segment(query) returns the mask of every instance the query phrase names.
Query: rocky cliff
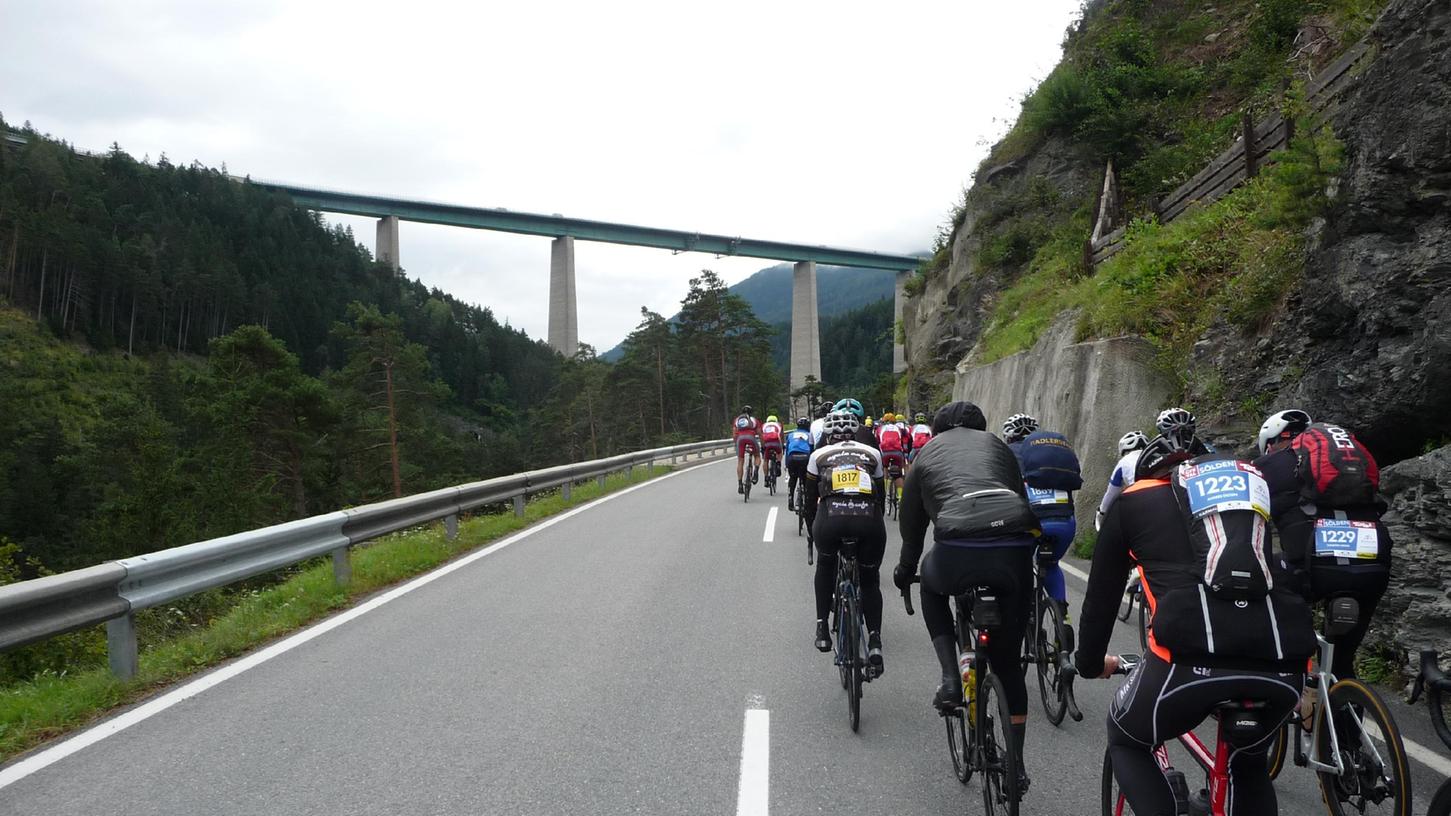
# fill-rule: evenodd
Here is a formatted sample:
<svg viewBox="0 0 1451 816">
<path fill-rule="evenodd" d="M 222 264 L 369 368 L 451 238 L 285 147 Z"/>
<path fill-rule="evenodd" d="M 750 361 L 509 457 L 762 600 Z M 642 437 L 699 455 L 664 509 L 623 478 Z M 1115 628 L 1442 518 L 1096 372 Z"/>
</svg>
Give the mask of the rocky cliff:
<svg viewBox="0 0 1451 816">
<path fill-rule="evenodd" d="M 1369 642 L 1392 643 L 1413 659 L 1421 648 L 1435 649 L 1444 656 L 1451 655 L 1451 445 L 1386 468 L 1382 478 L 1382 491 L 1392 506 L 1385 518 L 1394 546 L 1392 587 L 1379 611 Z"/>
</svg>

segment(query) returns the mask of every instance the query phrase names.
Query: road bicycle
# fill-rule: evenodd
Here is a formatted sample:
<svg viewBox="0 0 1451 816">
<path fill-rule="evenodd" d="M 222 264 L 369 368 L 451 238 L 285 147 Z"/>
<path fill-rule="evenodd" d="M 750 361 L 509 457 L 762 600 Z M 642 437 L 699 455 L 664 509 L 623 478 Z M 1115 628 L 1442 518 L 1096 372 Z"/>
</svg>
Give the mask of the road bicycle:
<svg viewBox="0 0 1451 816">
<path fill-rule="evenodd" d="M 778 459 L 773 449 L 766 457 L 764 480 L 770 495 L 775 496 L 777 481 L 779 473 Z"/>
<path fill-rule="evenodd" d="M 1074 646 L 1072 630 L 1063 619 L 1063 607 L 1049 595 L 1043 580 L 1047 567 L 1054 562 L 1053 541 L 1040 543 L 1034 566 L 1034 593 L 1033 620 L 1036 624 L 1024 640 L 1022 666 L 1025 674 L 1029 665 L 1035 665 L 1041 698 L 1047 718 L 1055 726 L 1060 725 L 1066 714 L 1076 722 L 1082 721 L 1083 716 L 1077 705 L 1073 690 L 1073 674 L 1063 670 L 1071 664 L 1071 657 Z"/>
<path fill-rule="evenodd" d="M 1226 805 L 1229 788 L 1229 760 L 1233 745 L 1253 743 L 1270 731 L 1280 729 L 1278 723 L 1267 728 L 1264 722 L 1266 702 L 1261 700 L 1231 700 L 1216 705 L 1212 716 L 1217 720 L 1215 743 L 1208 745 L 1192 730 L 1175 738 L 1205 774 L 1205 787 L 1190 795 L 1186 775 L 1173 766 L 1165 742 L 1153 747 L 1153 757 L 1173 792 L 1177 803 L 1176 813 L 1192 816 L 1226 816 Z M 1123 816 L 1134 813 L 1113 775 L 1111 755 L 1105 751 L 1101 780 L 1101 803 L 1103 816 Z M 1129 674 L 1141 659 L 1138 655 L 1119 656 L 1115 674 Z"/>
<path fill-rule="evenodd" d="M 1424 693 L 1436 733 L 1446 746 L 1451 750 L 1451 725 L 1447 725 L 1451 715 L 1448 709 L 1451 705 L 1451 680 L 1440 670 L 1437 651 L 1424 650 L 1420 652 L 1421 666 L 1408 700 L 1409 704 L 1415 704 Z M 1451 816 L 1451 779 L 1447 779 L 1439 788 L 1432 800 L 1426 816 Z"/>
<path fill-rule="evenodd" d="M 754 456 L 748 453 L 745 471 L 745 476 L 742 493 L 744 502 L 748 503 L 752 487 L 758 475 L 758 468 L 756 464 Z"/>
<path fill-rule="evenodd" d="M 847 695 L 850 727 L 854 733 L 859 729 L 862 686 L 874 678 L 868 667 L 868 651 L 867 630 L 861 603 L 859 569 L 856 554 L 858 539 L 843 538 L 840 544 L 833 607 L 834 613 L 832 622 L 834 661 L 839 671 L 840 682 Z"/>
<path fill-rule="evenodd" d="M 807 551 L 807 565 L 814 565 L 814 544 L 811 531 L 806 519 L 805 502 L 805 489 L 806 477 L 798 477 L 794 500 L 798 521 L 798 537 L 805 534 L 807 541 L 806 545 Z"/>
<path fill-rule="evenodd" d="M 886 506 L 887 516 L 894 520 L 898 518 L 899 506 L 899 496 L 896 481 L 902 477 L 903 473 L 899 464 L 894 460 L 887 466 L 886 473 L 887 502 Z"/>
<path fill-rule="evenodd" d="M 1135 572 L 1130 578 L 1124 593 L 1124 598 L 1118 613 L 1118 619 L 1126 623 L 1137 605 L 1138 611 L 1138 633 L 1140 648 L 1147 651 L 1147 632 L 1149 621 L 1151 617 L 1139 574 Z"/>
<path fill-rule="evenodd" d="M 1294 764 L 1315 770 L 1327 812 L 1332 816 L 1381 812 L 1397 816 L 1411 816 L 1412 795 L 1408 761 L 1398 727 L 1388 707 L 1376 691 L 1358 678 L 1337 679 L 1330 670 L 1336 649 L 1328 639 L 1353 629 L 1359 617 L 1359 603 L 1354 597 L 1338 596 L 1326 600 L 1322 630 L 1317 635 L 1320 653 L 1315 667 L 1306 676 L 1306 695 L 1302 699 L 1299 723 L 1311 722 L 1308 730 L 1293 721 L 1285 726 L 1269 756 L 1272 779 L 1282 769 L 1289 746 L 1293 745 Z"/>
<path fill-rule="evenodd" d="M 980 773 L 984 808 L 989 816 L 1000 813 L 1015 816 L 1019 814 L 1019 754 L 1011 728 L 1011 718 L 1002 681 L 993 671 L 986 652 L 996 628 L 1002 625 L 1002 613 L 995 591 L 988 587 L 979 586 L 953 598 L 958 644 L 958 662 L 963 684 L 963 701 L 958 705 L 938 710 L 945 723 L 949 753 L 957 780 L 965 785 L 975 773 Z M 914 614 L 908 585 L 901 591 L 908 615 Z"/>
</svg>

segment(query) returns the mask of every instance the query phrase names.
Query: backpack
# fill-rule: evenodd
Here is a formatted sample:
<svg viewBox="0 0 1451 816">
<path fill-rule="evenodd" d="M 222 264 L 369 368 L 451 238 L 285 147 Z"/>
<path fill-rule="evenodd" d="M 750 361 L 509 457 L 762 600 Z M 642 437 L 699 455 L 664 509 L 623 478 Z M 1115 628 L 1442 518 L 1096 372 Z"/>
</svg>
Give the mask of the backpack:
<svg viewBox="0 0 1451 816">
<path fill-rule="evenodd" d="M 1313 514 L 1330 510 L 1374 505 L 1378 503 L 1379 471 L 1374 458 L 1352 434 L 1339 426 L 1315 422 L 1291 441 L 1291 448 L 1295 451 L 1300 479 L 1302 504 L 1310 506 Z"/>
<path fill-rule="evenodd" d="M 902 446 L 902 435 L 900 430 L 895 425 L 887 424 L 882 427 L 879 436 L 879 440 L 882 450 L 895 452 L 901 450 Z"/>
<path fill-rule="evenodd" d="M 737 430 L 745 430 L 752 429 L 753 425 L 751 418 L 745 415 L 740 415 L 735 422 L 735 426 Z"/>
<path fill-rule="evenodd" d="M 1172 483 L 1186 526 L 1194 560 L 1189 567 L 1207 593 L 1221 600 L 1239 601 L 1260 600 L 1267 596 L 1274 584 L 1269 565 L 1272 547 L 1268 532 L 1270 513 L 1270 490 L 1262 473 L 1250 462 L 1208 454 L 1185 462 L 1175 469 Z"/>
<path fill-rule="evenodd" d="M 1040 431 L 1032 434 L 1012 446 L 1018 457 L 1023 481 L 1036 488 L 1072 491 L 1081 489 L 1083 485 L 1079 460 L 1065 437 L 1059 433 Z"/>
</svg>

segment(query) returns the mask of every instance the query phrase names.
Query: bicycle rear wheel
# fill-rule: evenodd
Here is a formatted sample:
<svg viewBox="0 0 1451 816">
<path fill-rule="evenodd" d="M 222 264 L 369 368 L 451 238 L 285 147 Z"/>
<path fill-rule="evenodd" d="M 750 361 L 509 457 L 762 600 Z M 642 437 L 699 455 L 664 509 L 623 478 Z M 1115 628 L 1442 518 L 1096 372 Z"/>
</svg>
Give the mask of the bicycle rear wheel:
<svg viewBox="0 0 1451 816">
<path fill-rule="evenodd" d="M 851 730 L 857 733 L 860 722 L 860 707 L 862 692 L 862 666 L 860 616 L 858 603 L 854 597 L 843 605 L 844 621 L 842 625 L 843 635 L 844 684 L 847 695 Z"/>
<path fill-rule="evenodd" d="M 1008 816 L 1019 816 L 1018 763 L 1017 751 L 1010 725 L 1011 720 L 1001 679 L 990 672 L 981 681 L 975 703 L 978 707 L 976 735 L 978 760 L 983 772 L 982 787 L 985 812 L 990 816 L 1001 814 Z"/>
<path fill-rule="evenodd" d="M 1133 812 L 1119 788 L 1112 771 L 1112 766 L 1110 754 L 1105 750 L 1102 770 L 1101 793 L 1101 812 L 1103 816 L 1130 816 Z"/>
<path fill-rule="evenodd" d="M 1145 652 L 1148 652 L 1147 637 L 1148 629 L 1151 623 L 1151 619 L 1148 615 L 1148 610 L 1147 605 L 1143 597 L 1139 597 L 1138 625 L 1138 634 L 1141 650 Z"/>
<path fill-rule="evenodd" d="M 1123 594 L 1123 598 L 1117 616 L 1120 621 L 1127 622 L 1134 609 L 1134 603 L 1137 593 L 1133 592 L 1126 588 Z"/>
<path fill-rule="evenodd" d="M 1061 725 L 1067 710 L 1066 690 L 1061 674 L 1058 669 L 1058 656 L 1062 645 L 1060 639 L 1063 625 L 1058 605 L 1050 598 L 1044 596 L 1040 599 L 1036 629 L 1031 635 L 1036 638 L 1035 657 L 1040 695 L 1047 719 L 1055 726 Z"/>
<path fill-rule="evenodd" d="M 1298 728 L 1299 718 L 1295 716 L 1278 730 L 1276 737 L 1270 748 L 1268 756 L 1268 763 L 1269 777 L 1272 781 L 1276 779 L 1283 769 L 1289 752 L 1290 741 L 1294 736 L 1292 728 Z"/>
<path fill-rule="evenodd" d="M 1320 707 L 1317 713 L 1319 733 L 1318 753 L 1330 759 L 1330 729 L 1335 721 L 1342 722 L 1344 733 L 1340 747 L 1345 771 L 1338 775 L 1333 772 L 1317 772 L 1325 809 L 1332 815 L 1377 813 L 1389 816 L 1410 816 L 1412 804 L 1411 784 L 1407 759 L 1399 730 L 1389 710 L 1376 692 L 1358 679 L 1348 678 L 1337 683 L 1329 689 L 1329 703 Z M 1371 731 L 1372 726 L 1384 740 L 1378 746 Z"/>
<path fill-rule="evenodd" d="M 1428 809 L 1427 816 L 1451 816 L 1451 779 L 1447 779 L 1440 787 L 1434 796 Z"/>
</svg>

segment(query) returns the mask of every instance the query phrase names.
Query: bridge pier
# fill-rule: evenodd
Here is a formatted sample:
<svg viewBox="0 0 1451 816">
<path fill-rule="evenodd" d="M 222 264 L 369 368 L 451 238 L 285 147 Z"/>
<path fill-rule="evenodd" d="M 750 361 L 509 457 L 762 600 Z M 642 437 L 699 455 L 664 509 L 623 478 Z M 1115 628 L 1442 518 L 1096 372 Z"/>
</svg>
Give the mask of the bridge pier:
<svg viewBox="0 0 1451 816">
<path fill-rule="evenodd" d="M 395 273 L 400 270 L 399 249 L 399 217 L 390 215 L 379 219 L 377 223 L 376 240 L 376 260 L 380 263 L 388 264 Z"/>
<path fill-rule="evenodd" d="M 574 356 L 578 349 L 577 310 L 575 272 L 574 237 L 562 236 L 554 239 L 551 248 L 551 264 L 548 333 L 549 345 L 567 358 Z"/>
<path fill-rule="evenodd" d="M 900 375 L 908 369 L 905 354 L 905 347 L 902 341 L 903 335 L 899 335 L 897 327 L 902 323 L 905 298 L 905 285 L 914 272 L 906 270 L 898 270 L 895 276 L 893 337 L 893 366 L 892 371 L 894 375 Z"/>
<path fill-rule="evenodd" d="M 803 261 L 794 263 L 793 271 L 791 341 L 790 387 L 793 391 L 805 385 L 808 374 L 819 382 L 821 378 L 819 325 L 817 299 L 816 266 L 814 261 Z"/>
</svg>

